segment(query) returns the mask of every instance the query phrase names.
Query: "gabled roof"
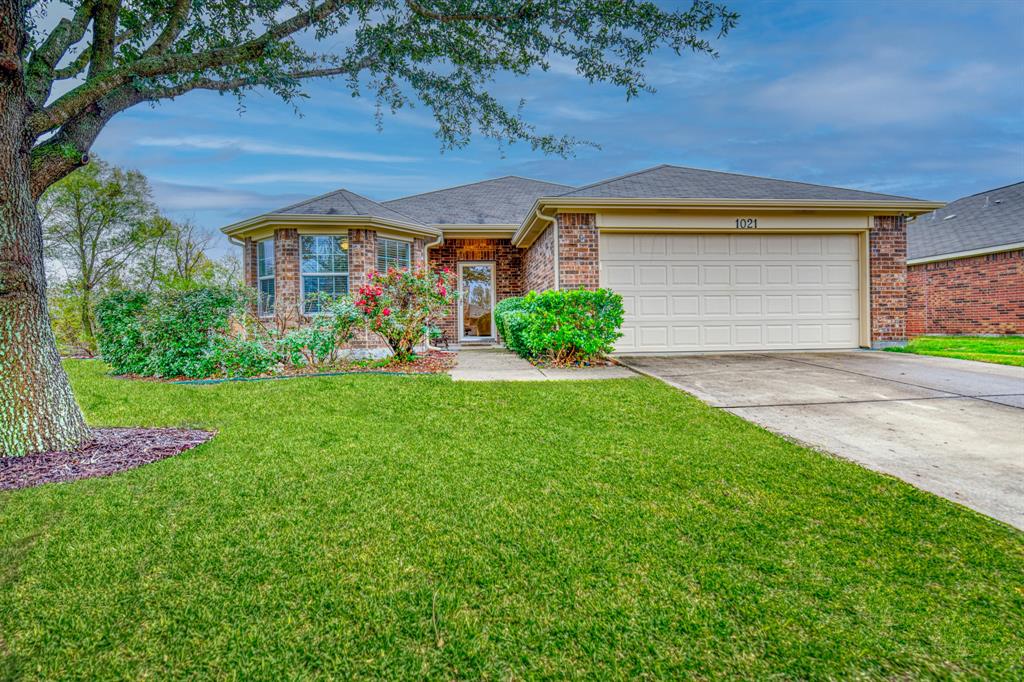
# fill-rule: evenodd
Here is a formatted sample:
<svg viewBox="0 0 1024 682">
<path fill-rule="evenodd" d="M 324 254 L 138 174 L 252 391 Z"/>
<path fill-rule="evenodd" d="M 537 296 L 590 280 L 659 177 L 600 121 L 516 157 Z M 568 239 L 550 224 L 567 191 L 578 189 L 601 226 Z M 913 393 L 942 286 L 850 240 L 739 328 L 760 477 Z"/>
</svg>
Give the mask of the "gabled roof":
<svg viewBox="0 0 1024 682">
<path fill-rule="evenodd" d="M 956 200 L 942 208 L 918 217 L 908 225 L 908 260 L 924 259 L 951 254 L 993 249 L 1014 244 L 1024 244 L 1024 181 L 1011 185 L 986 191 Z"/>
<path fill-rule="evenodd" d="M 400 211 L 425 224 L 438 225 L 518 225 L 530 210 L 538 197 L 556 195 L 572 189 L 571 186 L 514 176 L 506 176 L 493 179 L 405 197 L 384 202 L 384 206 Z"/>
<path fill-rule="evenodd" d="M 389 221 L 422 225 L 416 220 L 393 209 L 345 189 L 344 188 L 269 212 L 273 215 L 312 215 L 374 218 Z"/>
<path fill-rule="evenodd" d="M 561 197 L 659 199 L 738 199 L 761 200 L 847 201 L 907 201 L 905 197 L 813 184 L 676 166 L 665 164 L 578 188 L 560 195 Z"/>
</svg>

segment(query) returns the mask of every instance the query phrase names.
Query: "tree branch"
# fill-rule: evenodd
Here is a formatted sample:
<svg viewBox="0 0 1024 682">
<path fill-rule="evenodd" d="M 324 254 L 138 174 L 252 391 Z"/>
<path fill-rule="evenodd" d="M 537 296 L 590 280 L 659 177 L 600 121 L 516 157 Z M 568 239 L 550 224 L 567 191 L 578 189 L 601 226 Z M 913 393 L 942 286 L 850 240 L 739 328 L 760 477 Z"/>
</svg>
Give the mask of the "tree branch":
<svg viewBox="0 0 1024 682">
<path fill-rule="evenodd" d="M 55 129 L 81 113 L 107 95 L 137 78 L 152 78 L 188 72 L 200 72 L 225 66 L 248 64 L 264 57 L 276 41 L 289 36 L 325 19 L 350 0 L 327 0 L 309 11 L 298 14 L 273 26 L 260 36 L 236 46 L 213 49 L 198 53 L 171 53 L 147 57 L 128 65 L 112 69 L 95 77 L 97 58 L 104 59 L 108 48 L 93 46 L 93 55 L 87 82 L 67 93 L 49 106 L 29 116 L 29 129 L 37 136 Z"/>
<path fill-rule="evenodd" d="M 186 25 L 191 5 L 190 0 L 176 0 L 169 19 L 163 30 L 153 43 L 145 52 L 143 56 L 149 56 L 163 54 L 172 45 Z"/>
<path fill-rule="evenodd" d="M 27 96 L 35 107 L 42 107 L 51 90 L 55 75 L 55 67 L 71 47 L 82 40 L 92 17 L 92 1 L 86 0 L 79 6 L 72 19 L 62 18 L 44 41 L 32 54 L 25 72 Z"/>
<path fill-rule="evenodd" d="M 510 21 L 524 17 L 529 11 L 531 3 L 526 1 L 521 8 L 513 14 L 464 13 L 447 14 L 436 12 L 425 7 L 415 0 L 405 0 L 406 4 L 414 14 L 429 19 L 446 23 L 466 21 L 501 22 Z"/>
<path fill-rule="evenodd" d="M 305 80 L 313 78 L 330 77 L 341 75 L 353 75 L 373 65 L 374 61 L 368 57 L 352 65 L 295 71 L 279 76 L 259 76 L 243 77 L 227 80 L 204 78 L 193 79 L 176 85 L 144 91 L 147 100 L 172 99 L 197 89 L 227 92 L 253 87 L 270 85 L 281 80 Z"/>
</svg>

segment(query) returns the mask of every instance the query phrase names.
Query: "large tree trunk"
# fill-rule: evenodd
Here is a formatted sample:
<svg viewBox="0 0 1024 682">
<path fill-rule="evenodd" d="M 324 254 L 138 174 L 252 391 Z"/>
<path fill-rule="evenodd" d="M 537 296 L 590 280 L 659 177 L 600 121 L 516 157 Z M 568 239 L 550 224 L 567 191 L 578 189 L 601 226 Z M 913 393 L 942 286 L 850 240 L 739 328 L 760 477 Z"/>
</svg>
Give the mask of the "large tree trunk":
<svg viewBox="0 0 1024 682">
<path fill-rule="evenodd" d="M 30 151 L 32 141 L 26 131 L 25 118 L 28 112 L 20 54 L 25 38 L 20 3 L 4 0 L 0 4 L 0 455 L 19 455 L 50 450 L 74 448 L 84 440 L 88 432 L 61 364 L 47 311 L 41 225 L 31 193 L 30 180 Z"/>
</svg>

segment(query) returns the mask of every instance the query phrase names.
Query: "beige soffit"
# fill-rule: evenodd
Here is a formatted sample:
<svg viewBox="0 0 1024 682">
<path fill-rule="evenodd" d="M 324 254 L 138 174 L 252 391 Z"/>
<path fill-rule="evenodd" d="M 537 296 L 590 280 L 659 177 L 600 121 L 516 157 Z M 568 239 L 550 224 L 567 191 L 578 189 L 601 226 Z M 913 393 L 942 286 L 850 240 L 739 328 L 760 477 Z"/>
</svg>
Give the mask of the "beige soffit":
<svg viewBox="0 0 1024 682">
<path fill-rule="evenodd" d="M 628 198 L 544 197 L 540 197 L 535 203 L 531 211 L 512 237 L 512 244 L 524 248 L 529 247 L 547 224 L 536 217 L 538 212 L 550 217 L 559 212 L 581 211 L 590 212 L 605 208 L 668 209 L 696 211 L 725 211 L 764 212 L 787 211 L 826 211 L 859 212 L 872 215 L 884 215 L 903 214 L 910 216 L 923 214 L 944 206 L 943 202 L 907 200 L 890 201 L 840 200 L 771 200 L 725 199 Z"/>
<path fill-rule="evenodd" d="M 269 227 L 378 227 L 416 236 L 439 237 L 443 233 L 435 227 L 367 216 L 346 216 L 303 214 L 283 214 L 275 213 L 258 216 L 226 226 L 220 230 L 230 237 L 243 237 L 252 232 L 256 232 Z"/>
<path fill-rule="evenodd" d="M 914 265 L 985 255 L 994 254 L 1024 249 L 1024 242 L 1012 243 L 964 251 L 941 254 L 907 260 L 907 265 Z"/>
</svg>

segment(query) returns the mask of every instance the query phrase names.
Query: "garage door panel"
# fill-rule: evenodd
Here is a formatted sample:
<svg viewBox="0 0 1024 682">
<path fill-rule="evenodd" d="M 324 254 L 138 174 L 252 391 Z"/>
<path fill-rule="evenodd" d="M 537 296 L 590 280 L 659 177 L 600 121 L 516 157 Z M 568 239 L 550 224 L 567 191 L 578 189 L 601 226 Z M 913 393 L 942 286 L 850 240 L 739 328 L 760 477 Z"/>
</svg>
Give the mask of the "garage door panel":
<svg viewBox="0 0 1024 682">
<path fill-rule="evenodd" d="M 859 339 L 858 242 L 857 235 L 697 234 L 661 235 L 641 234 L 602 234 L 600 247 L 602 284 L 622 294 L 625 308 L 624 336 L 615 346 L 621 352 L 667 352 L 671 351 L 842 348 L 856 347 Z"/>
</svg>

